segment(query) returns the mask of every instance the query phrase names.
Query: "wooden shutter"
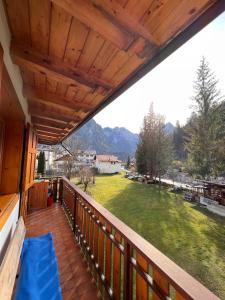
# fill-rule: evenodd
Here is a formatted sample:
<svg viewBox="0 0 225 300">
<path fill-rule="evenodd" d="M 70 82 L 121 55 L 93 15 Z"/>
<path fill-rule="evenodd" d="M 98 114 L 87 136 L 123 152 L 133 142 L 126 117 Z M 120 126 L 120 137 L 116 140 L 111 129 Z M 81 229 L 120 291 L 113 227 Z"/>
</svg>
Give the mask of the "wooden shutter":
<svg viewBox="0 0 225 300">
<path fill-rule="evenodd" d="M 34 181 L 35 171 L 36 153 L 37 141 L 37 136 L 34 130 L 31 126 L 30 124 L 27 125 L 26 138 L 25 150 L 24 159 L 24 166 L 23 179 L 22 192 L 22 196 L 21 209 L 20 214 L 25 218 L 27 214 L 27 208 L 28 192 L 29 188 L 33 185 Z"/>
</svg>

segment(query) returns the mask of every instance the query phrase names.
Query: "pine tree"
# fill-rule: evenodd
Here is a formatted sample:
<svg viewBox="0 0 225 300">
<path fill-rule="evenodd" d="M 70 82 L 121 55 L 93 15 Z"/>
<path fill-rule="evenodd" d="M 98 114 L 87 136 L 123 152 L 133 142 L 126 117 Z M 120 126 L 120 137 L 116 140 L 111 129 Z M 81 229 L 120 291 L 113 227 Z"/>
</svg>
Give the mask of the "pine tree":
<svg viewBox="0 0 225 300">
<path fill-rule="evenodd" d="M 38 163 L 37 172 L 38 174 L 42 174 L 42 177 L 45 173 L 45 155 L 44 151 L 41 151 L 38 156 Z"/>
<path fill-rule="evenodd" d="M 155 113 L 153 109 L 153 105 L 151 104 L 150 110 L 147 116 L 144 117 L 143 127 L 142 128 L 139 137 L 140 137 L 139 142 L 136 153 L 136 161 L 137 169 L 139 173 L 144 174 L 148 173 L 152 179 L 154 177 L 160 176 L 165 173 L 172 159 L 172 145 L 170 136 L 167 135 L 165 131 L 165 122 L 163 116 Z"/>
<path fill-rule="evenodd" d="M 131 163 L 130 156 L 128 156 L 126 166 L 127 169 L 129 169 Z"/>
<path fill-rule="evenodd" d="M 216 147 L 217 117 L 217 108 L 220 98 L 220 94 L 217 88 L 217 81 L 210 69 L 208 64 L 203 56 L 200 65 L 197 71 L 197 79 L 194 85 L 195 96 L 193 98 L 195 104 L 194 107 L 194 111 L 189 122 L 188 139 L 186 146 L 188 153 L 188 164 L 193 173 L 199 175 L 203 178 L 207 178 L 212 174 L 215 167 L 215 163 L 216 159 L 215 154 Z"/>
<path fill-rule="evenodd" d="M 179 121 L 178 122 L 177 120 L 175 129 L 173 133 L 173 142 L 175 154 L 175 158 L 179 160 L 183 161 L 186 159 L 185 142 L 185 131 L 183 127 L 181 127 Z"/>
</svg>

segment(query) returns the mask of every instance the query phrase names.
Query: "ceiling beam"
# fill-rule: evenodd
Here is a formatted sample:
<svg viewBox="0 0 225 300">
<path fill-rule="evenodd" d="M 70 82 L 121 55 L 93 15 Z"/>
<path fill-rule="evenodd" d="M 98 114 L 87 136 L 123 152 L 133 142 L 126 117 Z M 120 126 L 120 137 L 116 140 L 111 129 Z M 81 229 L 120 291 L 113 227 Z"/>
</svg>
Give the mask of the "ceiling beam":
<svg viewBox="0 0 225 300">
<path fill-rule="evenodd" d="M 41 131 L 45 131 L 57 134 L 60 135 L 65 134 L 69 131 L 60 128 L 49 126 L 44 125 L 42 124 L 38 124 L 36 121 L 34 127 L 37 130 Z"/>
<path fill-rule="evenodd" d="M 40 144 L 51 145 L 55 145 L 59 142 L 57 141 L 52 141 L 46 140 L 42 138 L 39 137 L 38 139 L 38 143 Z"/>
<path fill-rule="evenodd" d="M 45 126 L 50 126 L 54 128 L 58 128 L 63 129 L 67 126 L 67 122 L 50 118 L 45 117 L 41 116 L 31 116 L 31 120 L 32 124 L 44 125 Z"/>
<path fill-rule="evenodd" d="M 95 76 L 81 70 L 70 65 L 66 64 L 60 60 L 55 58 L 54 59 L 46 55 L 40 53 L 29 47 L 21 45 L 17 45 L 14 39 L 11 44 L 11 55 L 14 63 L 18 65 L 23 68 L 36 72 L 44 74 L 52 78 L 57 81 L 60 81 L 64 83 L 75 87 L 79 87 L 88 92 L 95 90 L 99 87 L 103 88 L 103 93 L 112 89 L 113 87 L 111 84 Z"/>
<path fill-rule="evenodd" d="M 54 116 L 54 118 L 58 118 L 60 120 L 64 120 L 68 122 L 72 121 L 77 122 L 81 121 L 81 119 L 80 115 L 77 114 L 79 113 L 72 111 L 72 112 L 65 109 L 57 108 L 51 106 L 51 103 L 49 106 L 49 103 L 41 103 L 34 100 L 32 100 L 28 99 L 28 104 L 30 112 L 33 111 L 38 111 L 43 115 L 49 117 Z"/>
<path fill-rule="evenodd" d="M 72 116 L 77 114 L 78 112 L 78 110 L 73 109 L 69 108 L 66 106 L 60 105 L 55 103 L 49 102 L 45 100 L 39 99 L 28 98 L 28 102 L 32 107 L 32 105 L 35 106 L 44 105 L 42 106 L 46 107 L 51 110 L 51 109 L 55 110 L 54 109 L 58 111 L 62 111 L 64 115 L 65 114 L 69 116 Z"/>
<path fill-rule="evenodd" d="M 43 138 L 47 140 L 51 140 L 56 142 L 59 140 L 57 139 L 59 138 L 50 136 L 47 134 L 38 134 L 38 137 Z"/>
<path fill-rule="evenodd" d="M 42 134 L 47 135 L 58 138 L 62 138 L 62 134 L 57 134 L 49 131 L 41 130 L 36 128 L 37 135 L 38 134 Z"/>
<path fill-rule="evenodd" d="M 41 118 L 45 118 L 56 121 L 61 121 L 65 123 L 66 124 L 70 122 L 74 122 L 76 123 L 80 121 L 80 119 L 77 119 L 70 117 L 64 115 L 59 113 L 48 111 L 44 111 L 40 108 L 36 107 L 29 107 L 29 112 L 31 116 L 33 116 Z"/>
<path fill-rule="evenodd" d="M 109 0 L 94 1 L 75 0 L 52 0 L 55 4 L 63 8 L 67 12 L 72 15 L 77 19 L 92 29 L 98 32 L 106 39 L 111 41 L 115 45 L 121 49 L 128 49 L 136 36 L 141 36 L 148 40 L 151 44 L 157 45 L 158 43 L 154 37 L 149 33 L 149 31 L 127 13 L 124 8 Z"/>
<path fill-rule="evenodd" d="M 109 0 L 91 0 L 93 1 L 88 1 L 93 3 L 92 5 L 98 9 L 103 15 L 108 16 L 109 19 L 113 19 L 121 27 L 132 34 L 143 37 L 145 39 L 153 46 L 159 46 L 160 44 L 155 37 L 151 34 L 147 28 L 146 28 L 136 20 L 135 19 L 132 15 L 127 12 L 126 9 L 119 4 L 115 1 Z"/>
<path fill-rule="evenodd" d="M 43 91 L 43 89 L 32 88 L 32 87 L 28 85 L 24 85 L 23 88 L 23 93 L 26 98 L 33 99 L 39 101 L 43 101 L 69 108 L 75 110 L 81 110 L 85 112 L 87 112 L 93 109 L 94 108 L 90 105 L 82 102 L 75 101 L 71 101 L 62 96 L 52 93 L 45 91 Z"/>
</svg>

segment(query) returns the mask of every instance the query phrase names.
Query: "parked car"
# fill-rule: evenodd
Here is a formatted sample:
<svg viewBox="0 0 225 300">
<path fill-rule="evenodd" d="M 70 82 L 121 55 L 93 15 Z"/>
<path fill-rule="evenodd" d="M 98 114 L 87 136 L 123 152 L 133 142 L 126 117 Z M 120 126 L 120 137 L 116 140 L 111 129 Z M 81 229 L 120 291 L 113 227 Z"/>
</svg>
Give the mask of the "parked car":
<svg viewBox="0 0 225 300">
<path fill-rule="evenodd" d="M 182 192 L 182 187 L 175 186 L 171 188 L 170 187 L 169 192 L 177 193 Z"/>
</svg>

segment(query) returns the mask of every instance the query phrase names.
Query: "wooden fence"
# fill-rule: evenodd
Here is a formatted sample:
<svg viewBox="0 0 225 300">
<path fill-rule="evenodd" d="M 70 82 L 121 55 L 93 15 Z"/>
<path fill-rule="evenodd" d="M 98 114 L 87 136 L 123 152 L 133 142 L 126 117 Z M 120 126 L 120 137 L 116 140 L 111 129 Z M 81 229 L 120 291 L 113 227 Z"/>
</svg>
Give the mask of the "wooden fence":
<svg viewBox="0 0 225 300">
<path fill-rule="evenodd" d="M 139 235 L 80 189 L 65 178 L 58 178 L 58 181 L 53 186 L 58 189 L 58 196 L 63 206 L 76 238 L 82 249 L 101 294 L 103 299 L 119 299 L 156 300 L 160 299 L 167 300 L 172 299 L 181 300 L 185 299 L 210 300 L 219 299 L 205 287 Z"/>
</svg>

